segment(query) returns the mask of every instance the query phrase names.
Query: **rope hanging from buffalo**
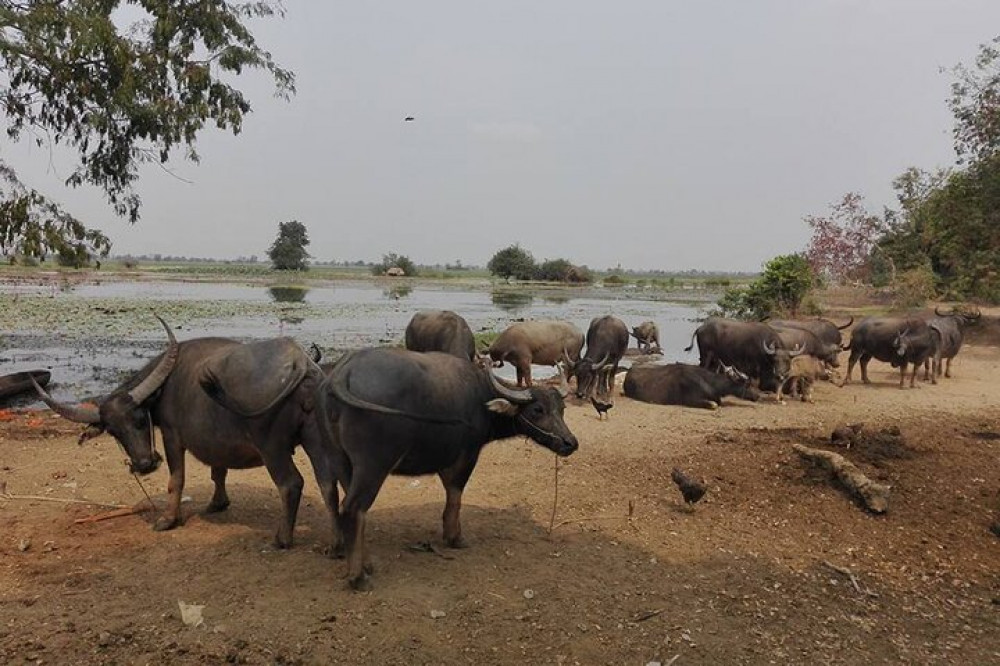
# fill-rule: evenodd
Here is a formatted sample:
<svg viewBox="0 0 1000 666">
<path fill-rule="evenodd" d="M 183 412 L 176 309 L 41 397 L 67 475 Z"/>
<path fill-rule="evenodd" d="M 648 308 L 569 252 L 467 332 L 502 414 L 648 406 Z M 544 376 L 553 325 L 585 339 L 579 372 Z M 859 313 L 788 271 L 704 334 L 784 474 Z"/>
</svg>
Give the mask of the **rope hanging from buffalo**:
<svg viewBox="0 0 1000 666">
<path fill-rule="evenodd" d="M 138 475 L 130 469 L 131 474 L 139 486 L 147 501 L 152 511 L 156 512 L 154 513 L 158 518 L 161 512 L 156 506 L 151 497 L 145 488 Z M 150 447 L 151 451 L 155 452 L 155 436 L 153 428 L 152 417 L 150 412 L 146 409 L 147 419 L 149 427 Z M 126 456 L 126 464 L 131 464 L 128 460 L 128 452 L 118 439 L 114 437 L 115 442 Z"/>
<path fill-rule="evenodd" d="M 558 498 L 559 465 L 559 456 L 554 453 L 554 491 L 552 508 L 548 530 L 549 535 L 553 532 L 555 525 L 555 519 L 557 510 Z"/>
</svg>

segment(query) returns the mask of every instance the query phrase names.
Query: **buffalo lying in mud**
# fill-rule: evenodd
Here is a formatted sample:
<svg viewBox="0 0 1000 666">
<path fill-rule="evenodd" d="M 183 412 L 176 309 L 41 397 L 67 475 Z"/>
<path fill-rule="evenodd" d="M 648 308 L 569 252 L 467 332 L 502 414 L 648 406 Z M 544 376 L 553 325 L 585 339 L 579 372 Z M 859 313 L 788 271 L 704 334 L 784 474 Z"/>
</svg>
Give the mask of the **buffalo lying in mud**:
<svg viewBox="0 0 1000 666">
<path fill-rule="evenodd" d="M 867 365 L 873 357 L 900 369 L 900 389 L 904 387 L 905 374 L 908 364 L 914 364 L 909 385 L 913 388 L 918 367 L 935 354 L 938 339 L 926 321 L 916 318 L 868 317 L 861 321 L 853 331 L 849 347 L 850 353 L 847 372 L 844 383 L 850 383 L 854 364 L 860 360 L 862 380 L 866 384 L 870 383 L 867 372 Z M 936 376 L 932 375 L 931 382 L 937 384 Z"/>
<path fill-rule="evenodd" d="M 489 355 L 494 363 L 501 365 L 506 361 L 511 363 L 516 369 L 518 386 L 532 387 L 531 364 L 556 366 L 562 360 L 571 368 L 579 358 L 584 341 L 583 333 L 574 324 L 558 321 L 533 321 L 515 323 L 502 332 L 489 348 Z"/>
<path fill-rule="evenodd" d="M 570 455 L 579 445 L 563 420 L 564 403 L 560 394 L 552 388 L 511 389 L 501 384 L 491 371 L 442 353 L 415 353 L 400 349 L 367 349 L 347 355 L 331 370 L 316 397 L 335 472 L 346 493 L 338 518 L 339 536 L 348 549 L 350 585 L 356 589 L 369 589 L 371 568 L 364 539 L 366 515 L 389 473 L 407 475 L 438 474 L 447 492 L 443 523 L 444 541 L 449 547 L 464 547 L 459 517 L 463 490 L 475 467 L 482 448 L 491 441 L 520 435 L 530 438 L 561 456 Z"/>
<path fill-rule="evenodd" d="M 295 446 L 301 442 L 310 460 L 333 522 L 336 514 L 336 487 L 313 411 L 315 393 L 323 373 L 295 341 L 285 338 L 246 344 L 223 338 L 199 338 L 178 343 L 168 325 L 161 320 L 169 339 L 169 347 L 94 407 L 63 405 L 38 387 L 39 394 L 52 409 L 67 419 L 90 425 L 83 437 L 95 436 L 106 431 L 115 438 L 129 456 L 133 473 L 148 474 L 156 470 L 162 459 L 154 447 L 154 426 L 160 429 L 170 475 L 166 511 L 154 522 L 154 530 L 167 530 L 179 525 L 181 500 L 185 477 L 185 451 L 210 467 L 215 490 L 206 512 L 226 510 L 230 502 L 225 485 L 227 471 L 265 465 L 281 496 L 283 513 L 274 541 L 278 548 L 290 547 L 304 480 L 291 459 Z"/>
<path fill-rule="evenodd" d="M 587 351 L 572 367 L 572 373 L 577 379 L 576 396 L 582 399 L 597 394 L 603 396 L 611 395 L 614 375 L 617 371 L 618 365 L 628 346 L 629 334 L 626 325 L 618 318 L 611 315 L 592 319 L 586 336 Z"/>
<path fill-rule="evenodd" d="M 657 325 L 652 321 L 646 321 L 633 328 L 630 335 L 636 338 L 638 348 L 644 353 L 657 353 L 661 351 L 661 347 L 659 339 L 659 331 Z"/>
<path fill-rule="evenodd" d="M 787 376 L 792 358 L 803 352 L 801 347 L 786 348 L 777 331 L 766 324 L 711 317 L 698 327 L 692 337 L 698 341 L 701 367 L 714 370 L 724 365 L 733 367 L 750 377 L 758 380 L 762 389 L 775 391 Z M 693 341 L 684 351 L 690 351 L 694 345 Z"/>
<path fill-rule="evenodd" d="M 788 328 L 797 328 L 809 331 L 818 337 L 820 341 L 828 345 L 836 345 L 839 349 L 842 345 L 842 331 L 848 328 L 853 324 L 854 319 L 852 316 L 846 324 L 839 326 L 829 320 L 821 318 L 798 320 L 768 320 L 764 322 L 774 326 Z"/>
<path fill-rule="evenodd" d="M 665 365 L 644 364 L 630 368 L 623 382 L 624 395 L 645 402 L 668 405 L 679 405 L 715 409 L 722 405 L 722 398 L 731 395 L 745 400 L 756 401 L 760 399 L 760 394 L 751 384 L 747 376 L 732 368 L 725 366 L 722 373 L 716 373 L 699 366 L 678 363 Z"/>
<path fill-rule="evenodd" d="M 946 368 L 943 376 L 950 378 L 950 367 L 953 359 L 960 351 L 964 338 L 964 327 L 974 323 L 980 319 L 981 315 L 979 311 L 964 311 L 953 308 L 951 312 L 943 313 L 935 307 L 935 317 L 928 320 L 928 324 L 936 338 L 936 350 L 933 356 L 933 367 L 931 371 L 939 378 L 942 374 L 942 359 L 946 359 Z M 930 362 L 925 362 L 925 379 L 928 379 L 927 366 Z"/>
<path fill-rule="evenodd" d="M 405 346 L 408 350 L 420 352 L 438 351 L 474 361 L 477 359 L 474 336 L 466 320 L 455 312 L 444 310 L 428 310 L 416 313 L 409 322 L 405 331 Z"/>
</svg>

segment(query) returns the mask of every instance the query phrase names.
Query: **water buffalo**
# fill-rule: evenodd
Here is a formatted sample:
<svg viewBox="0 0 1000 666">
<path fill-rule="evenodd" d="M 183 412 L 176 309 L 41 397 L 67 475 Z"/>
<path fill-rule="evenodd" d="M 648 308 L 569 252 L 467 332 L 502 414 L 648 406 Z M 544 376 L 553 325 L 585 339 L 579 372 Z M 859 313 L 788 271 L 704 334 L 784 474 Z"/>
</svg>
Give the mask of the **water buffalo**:
<svg viewBox="0 0 1000 666">
<path fill-rule="evenodd" d="M 596 391 L 608 396 L 613 389 L 612 382 L 620 361 L 628 346 L 629 334 L 626 325 L 619 319 L 610 315 L 592 319 L 586 336 L 587 352 L 573 365 L 572 374 L 576 376 L 577 384 L 576 394 L 578 398 L 586 398 Z"/>
<path fill-rule="evenodd" d="M 558 321 L 533 321 L 515 323 L 502 332 L 489 348 L 489 355 L 494 362 L 502 365 L 506 360 L 516 367 L 518 385 L 531 387 L 531 364 L 554 365 L 561 360 L 565 360 L 569 368 L 579 359 L 584 340 L 583 333 L 574 324 Z"/>
<path fill-rule="evenodd" d="M 438 351 L 474 361 L 477 359 L 474 336 L 466 320 L 454 312 L 445 310 L 428 310 L 416 313 L 409 322 L 405 331 L 405 347 L 410 350 L 420 352 Z"/>
<path fill-rule="evenodd" d="M 715 409 L 722 405 L 722 397 L 729 395 L 752 401 L 758 401 L 761 395 L 751 384 L 748 376 L 727 366 L 721 374 L 699 366 L 677 363 L 665 365 L 644 364 L 629 368 L 623 383 L 624 394 L 634 399 L 655 404 L 678 405 Z"/>
<path fill-rule="evenodd" d="M 637 326 L 633 327 L 632 331 L 630 335 L 636 338 L 637 342 L 637 347 L 645 353 L 653 353 L 661 350 L 658 328 L 654 321 L 646 321 Z"/>
<path fill-rule="evenodd" d="M 337 524 L 348 550 L 350 585 L 356 589 L 370 589 L 370 569 L 364 537 L 367 512 L 389 474 L 418 475 L 438 473 L 447 494 L 442 524 L 445 543 L 451 547 L 464 547 L 459 516 L 463 490 L 474 469 L 483 446 L 492 441 L 521 434 L 565 457 L 577 449 L 579 443 L 563 421 L 564 403 L 559 393 L 551 388 L 512 389 L 503 385 L 490 370 L 438 352 L 414 353 L 403 349 L 366 349 L 348 355 L 336 365 L 318 390 L 317 403 L 335 472 L 346 492 Z"/>
<path fill-rule="evenodd" d="M 767 322 L 767 324 L 777 331 L 785 349 L 800 348 L 804 354 L 812 356 L 833 367 L 840 367 L 839 354 L 842 350 L 839 343 L 835 344 L 828 343 L 822 340 L 814 333 L 808 329 L 795 327 L 788 327 L 778 322 Z"/>
<path fill-rule="evenodd" d="M 697 338 L 701 367 L 713 370 L 722 365 L 728 365 L 759 381 L 761 388 L 775 391 L 787 375 L 791 359 L 804 351 L 799 347 L 786 348 L 776 330 L 763 323 L 739 321 L 715 317 L 710 317 L 694 332 L 692 343 L 684 350 L 690 352 Z"/>
<path fill-rule="evenodd" d="M 178 525 L 185 474 L 185 451 L 210 467 L 215 490 L 206 512 L 224 511 L 230 502 L 225 485 L 227 471 L 265 465 L 281 496 L 284 511 L 275 536 L 275 546 L 289 548 L 304 480 L 292 461 L 293 448 L 301 442 L 310 460 L 333 523 L 337 511 L 335 482 L 313 412 L 313 398 L 323 374 L 296 342 L 286 338 L 246 344 L 223 338 L 198 338 L 178 343 L 169 327 L 161 320 L 169 338 L 169 347 L 94 407 L 63 405 L 37 387 L 42 398 L 55 412 L 72 421 L 89 424 L 84 438 L 108 431 L 124 449 L 130 459 L 132 472 L 146 475 L 156 470 L 163 458 L 155 451 L 153 427 L 159 427 L 170 473 L 166 511 L 154 522 L 154 530 L 168 530 Z"/>
<path fill-rule="evenodd" d="M 936 337 L 937 346 L 933 359 L 933 367 L 932 371 L 937 377 L 942 375 L 942 359 L 946 359 L 946 368 L 943 376 L 950 378 L 950 368 L 952 360 L 960 351 L 964 338 L 964 327 L 977 321 L 981 316 L 980 311 L 968 312 L 955 309 L 948 313 L 942 313 L 935 307 L 935 317 L 928 320 L 928 324 Z M 927 364 L 925 364 L 925 379 L 927 379 Z"/>
<path fill-rule="evenodd" d="M 863 383 L 870 383 L 867 372 L 868 364 L 873 357 L 900 369 L 900 388 L 903 388 L 907 365 L 913 363 L 913 369 L 910 384 L 913 388 L 918 366 L 934 355 L 936 348 L 936 337 L 927 322 L 919 318 L 867 317 L 858 324 L 853 331 L 849 346 L 850 354 L 845 384 L 850 382 L 855 363 L 860 360 L 862 379 Z M 931 382 L 936 384 L 936 377 L 932 375 Z"/>
<path fill-rule="evenodd" d="M 783 402 L 783 395 L 786 390 L 791 397 L 800 397 L 803 402 L 813 402 L 812 394 L 814 382 L 818 379 L 826 379 L 836 383 L 840 376 L 835 369 L 831 369 L 826 363 L 814 356 L 803 354 L 792 359 L 788 377 L 778 392 L 777 397 L 778 402 Z"/>
<path fill-rule="evenodd" d="M 851 317 L 847 323 L 838 327 L 834 322 L 821 318 L 801 320 L 766 320 L 769 325 L 789 328 L 797 328 L 809 331 L 816 335 L 824 344 L 842 346 L 842 331 L 851 326 L 855 319 Z"/>
</svg>

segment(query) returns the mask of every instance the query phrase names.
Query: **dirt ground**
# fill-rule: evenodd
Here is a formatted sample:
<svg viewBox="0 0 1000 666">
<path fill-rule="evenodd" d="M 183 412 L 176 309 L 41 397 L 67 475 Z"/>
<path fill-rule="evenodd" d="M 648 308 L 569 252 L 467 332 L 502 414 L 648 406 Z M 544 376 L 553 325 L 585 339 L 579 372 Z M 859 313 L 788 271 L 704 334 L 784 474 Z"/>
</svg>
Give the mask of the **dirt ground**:
<svg viewBox="0 0 1000 666">
<path fill-rule="evenodd" d="M 818 386 L 815 405 L 731 402 L 718 412 L 643 404 L 619 397 L 608 421 L 598 421 L 590 405 L 569 405 L 566 419 L 582 446 L 559 466 L 555 529 L 549 533 L 554 487 L 553 454 L 519 439 L 489 445 L 464 497 L 463 526 L 471 548 L 452 552 L 441 547 L 440 518 L 444 496 L 436 478 L 390 479 L 370 514 L 369 535 L 377 568 L 373 593 L 352 593 L 345 584 L 346 564 L 321 553 L 330 538 L 321 501 L 304 459 L 296 459 L 308 481 L 293 550 L 276 552 L 269 544 L 279 512 L 278 495 L 262 469 L 230 474 L 231 508 L 223 514 L 201 515 L 212 491 L 207 467 L 189 463 L 185 525 L 168 533 L 151 532 L 151 514 L 76 525 L 73 520 L 105 510 L 97 505 L 23 499 L 26 495 L 131 505 L 144 498 L 108 435 L 77 446 L 79 428 L 44 413 L 15 414 L 0 424 L 0 478 L 8 493 L 0 501 L 0 664 L 330 664 L 554 663 L 581 664 L 745 664 L 1000 663 L 1000 539 L 989 530 L 1000 516 L 1000 348 L 967 346 L 953 365 L 954 378 L 899 391 L 893 369 L 873 361 L 873 385 Z M 898 426 L 904 439 L 899 447 L 837 449 L 875 479 L 893 486 L 888 514 L 873 516 L 790 450 L 794 442 L 833 449 L 828 436 L 837 424 L 863 421 L 871 428 Z M 708 481 L 708 496 L 691 512 L 669 478 L 674 465 Z M 204 606 L 202 627 L 184 625 L 177 601 Z M 165 467 L 143 482 L 161 503 L 167 479 Z M 428 541 L 437 546 L 429 551 L 410 547 Z"/>
</svg>

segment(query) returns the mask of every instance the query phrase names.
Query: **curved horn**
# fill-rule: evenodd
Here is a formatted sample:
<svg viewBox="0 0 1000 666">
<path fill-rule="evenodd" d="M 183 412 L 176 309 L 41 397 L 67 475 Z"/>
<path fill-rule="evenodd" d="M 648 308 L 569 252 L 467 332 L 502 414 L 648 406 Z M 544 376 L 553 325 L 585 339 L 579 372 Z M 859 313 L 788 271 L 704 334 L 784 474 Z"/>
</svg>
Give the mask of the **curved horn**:
<svg viewBox="0 0 1000 666">
<path fill-rule="evenodd" d="M 36 381 L 33 376 L 29 375 L 31 382 L 39 396 L 52 410 L 64 418 L 77 423 L 95 424 L 99 424 L 101 420 L 98 409 L 91 407 L 75 407 L 61 404 L 53 399 Z"/>
<path fill-rule="evenodd" d="M 789 357 L 793 357 L 797 356 L 801 354 L 805 351 L 804 346 L 805 345 L 799 344 L 789 351 Z"/>
<path fill-rule="evenodd" d="M 939 312 L 939 307 L 935 305 L 934 311 L 935 315 L 940 317 L 944 317 L 954 315 L 955 311 L 953 307 L 952 312 L 946 314 L 944 313 Z"/>
<path fill-rule="evenodd" d="M 849 327 L 853 324 L 854 320 L 854 316 L 851 316 L 848 322 L 842 326 L 837 326 L 835 325 L 838 330 L 843 330 Z"/>
<path fill-rule="evenodd" d="M 601 368 L 607 362 L 610 357 L 610 353 L 605 353 L 601 360 L 593 363 L 593 368 Z"/>
<path fill-rule="evenodd" d="M 775 355 L 777 350 L 776 345 L 773 341 L 769 344 L 766 340 L 762 340 L 762 345 L 765 352 L 769 355 Z"/>
<path fill-rule="evenodd" d="M 154 315 L 163 326 L 169 339 L 169 345 L 160 362 L 147 377 L 128 393 L 134 404 L 139 405 L 161 386 L 170 374 L 177 360 L 179 352 L 179 346 L 173 332 L 164 320 L 157 315 Z"/>
<path fill-rule="evenodd" d="M 563 353 L 563 357 L 568 365 L 572 366 L 574 363 L 572 359 L 568 353 L 567 347 L 564 344 Z"/>
<path fill-rule="evenodd" d="M 515 390 L 503 385 L 491 370 L 486 372 L 493 388 L 499 396 L 504 398 L 515 404 L 526 404 L 531 402 L 535 399 L 531 394 L 530 390 L 526 389 Z"/>
</svg>

